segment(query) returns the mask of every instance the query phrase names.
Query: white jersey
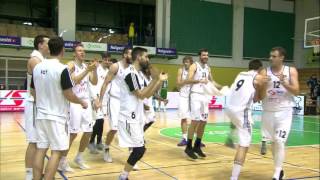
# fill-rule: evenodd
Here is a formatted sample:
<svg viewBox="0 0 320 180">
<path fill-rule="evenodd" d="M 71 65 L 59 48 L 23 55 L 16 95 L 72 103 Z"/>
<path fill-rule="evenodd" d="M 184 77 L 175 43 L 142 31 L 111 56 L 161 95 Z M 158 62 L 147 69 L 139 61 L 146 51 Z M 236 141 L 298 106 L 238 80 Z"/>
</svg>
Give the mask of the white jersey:
<svg viewBox="0 0 320 180">
<path fill-rule="evenodd" d="M 271 78 L 267 85 L 267 93 L 266 97 L 262 100 L 262 104 L 263 110 L 268 111 L 279 111 L 290 108 L 294 107 L 294 96 L 285 88 L 283 86 L 280 82 L 279 78 L 275 75 L 273 73 L 270 67 L 268 67 L 267 70 L 267 76 Z M 282 72 L 286 79 L 287 78 L 290 82 L 290 67 L 288 66 L 283 66 L 283 70 Z"/>
<path fill-rule="evenodd" d="M 183 85 L 180 89 L 180 93 L 179 91 L 180 96 L 185 97 L 189 97 L 191 86 L 190 84 L 185 84 L 187 85 Z M 182 70 L 181 79 L 182 81 L 188 79 L 188 70 L 186 70 L 183 66 Z"/>
<path fill-rule="evenodd" d="M 120 96 L 120 89 L 121 81 L 123 81 L 125 68 L 123 67 L 125 66 L 123 66 L 121 61 L 120 61 L 116 63 L 118 64 L 118 70 L 116 75 L 114 77 L 110 84 L 111 84 L 110 86 L 110 90 L 109 92 L 110 96 L 116 97 L 119 98 Z"/>
<path fill-rule="evenodd" d="M 27 100 L 32 102 L 34 101 L 34 97 L 31 95 L 30 90 L 30 86 L 31 82 L 32 74 L 29 74 L 27 71 Z M 41 61 L 45 60 L 44 59 L 43 55 L 37 50 L 32 50 L 34 51 L 30 54 L 30 58 L 35 57 L 39 59 Z"/>
<path fill-rule="evenodd" d="M 97 85 L 92 85 L 90 82 L 90 88 L 92 96 L 93 99 L 98 98 L 100 96 L 100 92 L 105 79 L 109 70 L 106 68 L 105 70 L 100 64 L 97 68 L 97 76 L 98 80 Z M 110 85 L 107 86 L 106 95 L 109 91 L 109 89 Z"/>
<path fill-rule="evenodd" d="M 196 69 L 196 73 L 195 71 L 194 78 L 192 79 L 197 80 L 206 80 L 204 79 L 208 80 L 209 74 L 209 67 L 206 63 L 203 68 L 199 62 L 195 62 L 197 68 Z M 201 83 L 196 83 L 191 86 L 191 92 L 193 92 L 197 93 L 202 94 L 204 93 L 203 84 Z"/>
<path fill-rule="evenodd" d="M 141 89 L 145 86 L 143 78 L 139 72 L 133 67 L 135 66 L 130 65 L 129 67 L 125 69 L 124 74 L 124 78 L 121 82 L 120 89 L 120 115 L 127 117 L 127 121 L 130 123 L 142 123 L 143 121 L 143 100 L 135 96 L 132 92 L 133 91 Z"/>
<path fill-rule="evenodd" d="M 83 99 L 89 99 L 89 75 L 86 75 L 80 82 L 80 83 L 75 85 L 72 89 L 74 93 L 78 98 Z M 82 72 L 86 70 L 86 64 L 82 63 L 81 66 L 77 65 L 74 61 L 75 68 L 75 72 L 74 70 L 75 76 L 77 76 L 82 73 Z"/>
<path fill-rule="evenodd" d="M 36 97 L 37 95 L 36 101 L 37 113 L 36 118 L 41 120 L 45 119 L 49 120 L 53 120 L 64 123 L 68 120 L 69 103 L 63 94 L 63 87 L 62 83 L 65 81 L 62 78 L 63 70 L 68 75 L 64 77 L 70 82 L 68 88 L 71 88 L 72 86 L 68 70 L 67 71 L 67 66 L 61 63 L 56 59 L 51 59 L 49 60 L 45 60 L 35 66 L 33 73 L 34 86 L 36 91 Z"/>
<path fill-rule="evenodd" d="M 257 74 L 255 71 L 251 70 L 252 71 L 244 72 L 240 72 L 231 86 L 229 94 L 227 95 L 226 106 L 236 112 L 240 111 L 244 111 L 246 109 L 250 109 L 252 104 L 253 104 L 253 98 L 255 93 L 254 80 L 254 79 Z"/>
</svg>

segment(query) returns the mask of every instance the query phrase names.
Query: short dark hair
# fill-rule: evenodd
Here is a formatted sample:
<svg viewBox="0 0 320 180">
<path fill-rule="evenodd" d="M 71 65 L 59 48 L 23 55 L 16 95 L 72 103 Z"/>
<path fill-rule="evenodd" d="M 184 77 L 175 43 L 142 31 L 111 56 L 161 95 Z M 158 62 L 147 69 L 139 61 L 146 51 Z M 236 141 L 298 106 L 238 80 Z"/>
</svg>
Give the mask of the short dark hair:
<svg viewBox="0 0 320 180">
<path fill-rule="evenodd" d="M 109 60 L 113 63 L 117 63 L 119 61 L 117 59 L 113 58 Z"/>
<path fill-rule="evenodd" d="M 198 55 L 200 56 L 202 52 L 208 52 L 208 49 L 204 48 L 202 48 L 201 50 L 200 48 Z"/>
<path fill-rule="evenodd" d="M 101 54 L 101 57 L 104 58 L 110 58 L 112 56 L 107 52 L 105 52 Z"/>
<path fill-rule="evenodd" d="M 192 65 L 193 61 L 193 58 L 190 56 L 186 56 L 183 58 L 183 62 L 186 62 L 184 61 L 189 60 Z"/>
<path fill-rule="evenodd" d="M 132 59 L 134 62 L 137 58 L 139 54 L 141 56 L 143 53 L 143 52 L 147 52 L 147 49 L 139 47 L 135 47 L 134 49 L 133 47 L 132 54 Z"/>
<path fill-rule="evenodd" d="M 122 52 L 122 55 L 126 54 L 130 51 L 128 50 L 132 50 L 132 48 L 131 47 L 125 47 Z"/>
<path fill-rule="evenodd" d="M 52 56 L 56 56 L 60 54 L 64 47 L 64 43 L 63 38 L 59 37 L 54 37 L 50 39 L 48 43 L 49 48 L 50 52 L 51 57 Z"/>
<path fill-rule="evenodd" d="M 83 47 L 85 46 L 81 43 L 76 43 L 73 48 L 74 52 L 75 51 L 77 47 Z"/>
<path fill-rule="evenodd" d="M 287 54 L 285 49 L 283 47 L 277 46 L 278 47 L 273 47 L 271 50 L 271 52 L 276 51 L 278 51 L 280 55 L 284 57 L 285 60 Z"/>
<path fill-rule="evenodd" d="M 44 38 L 49 38 L 49 36 L 45 35 L 39 35 L 35 37 L 34 40 L 34 49 L 39 50 L 38 46 L 39 44 L 44 42 Z"/>
<path fill-rule="evenodd" d="M 255 60 L 251 60 L 249 63 L 249 70 L 258 70 L 263 66 L 261 61 L 257 59 L 253 59 Z"/>
</svg>

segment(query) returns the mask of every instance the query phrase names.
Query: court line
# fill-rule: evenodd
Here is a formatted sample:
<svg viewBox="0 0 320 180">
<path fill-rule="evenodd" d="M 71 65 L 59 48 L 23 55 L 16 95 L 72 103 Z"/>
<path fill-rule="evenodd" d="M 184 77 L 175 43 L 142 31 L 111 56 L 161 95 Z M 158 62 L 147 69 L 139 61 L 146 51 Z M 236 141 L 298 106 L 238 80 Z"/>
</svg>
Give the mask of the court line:
<svg viewBox="0 0 320 180">
<path fill-rule="evenodd" d="M 68 180 L 68 179 L 64 174 L 62 171 L 57 171 L 64 180 Z M 14 120 L 20 127 L 24 132 L 26 132 L 24 127 L 20 124 L 20 122 L 15 119 Z M 49 159 L 49 156 L 48 155 L 44 156 L 48 159 Z"/>
<path fill-rule="evenodd" d="M 305 179 L 318 178 L 320 179 L 319 177 L 320 177 L 320 176 L 310 176 L 308 177 L 301 177 L 295 178 L 285 179 L 288 180 L 294 180 Z"/>
</svg>

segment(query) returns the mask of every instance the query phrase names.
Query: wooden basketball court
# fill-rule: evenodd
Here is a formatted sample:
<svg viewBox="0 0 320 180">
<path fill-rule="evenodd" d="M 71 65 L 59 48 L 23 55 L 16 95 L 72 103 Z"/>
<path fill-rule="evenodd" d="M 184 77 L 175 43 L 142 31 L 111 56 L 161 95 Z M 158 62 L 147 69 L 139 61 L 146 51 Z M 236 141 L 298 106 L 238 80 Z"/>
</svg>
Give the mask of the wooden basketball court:
<svg viewBox="0 0 320 180">
<path fill-rule="evenodd" d="M 223 143 L 211 142 L 205 142 L 206 146 L 204 149 L 208 156 L 206 159 L 201 159 L 194 161 L 188 160 L 183 154 L 183 148 L 176 145 L 180 139 L 165 136 L 160 134 L 160 130 L 164 128 L 179 127 L 181 122 L 178 119 L 176 110 L 170 110 L 166 112 L 157 113 L 157 122 L 146 132 L 146 143 L 147 151 L 143 159 L 138 162 L 140 170 L 130 173 L 130 180 L 165 180 L 169 179 L 190 180 L 221 180 L 230 178 L 235 150 L 227 147 Z M 0 180 L 11 180 L 24 179 L 24 159 L 26 147 L 23 121 L 23 113 L 0 113 L 0 143 L 1 151 L 0 158 L 1 162 L 0 171 Z M 85 153 L 85 158 L 91 169 L 87 170 L 81 170 L 75 167 L 72 162 L 76 152 L 80 138 L 78 137 L 73 146 L 68 157 L 71 166 L 75 169 L 75 173 L 56 173 L 56 179 L 98 180 L 117 179 L 128 156 L 128 150 L 119 148 L 117 144 L 117 140 L 112 144 L 111 151 L 113 159 L 113 163 L 105 163 L 103 160 L 103 154 L 90 154 L 87 150 Z M 319 156 L 319 141 L 316 145 L 289 146 L 286 151 L 286 159 L 284 165 L 286 179 L 320 179 Z M 258 144 L 253 144 L 250 149 L 245 165 L 242 170 L 240 179 L 251 180 L 268 180 L 272 179 L 273 171 L 273 162 L 270 147 L 269 145 L 267 156 L 260 155 L 260 148 Z M 211 110 L 209 123 L 213 126 L 220 121 L 228 121 L 224 115 L 223 111 L 215 112 Z M 308 130 L 315 136 L 319 137 L 320 117 L 312 117 L 312 122 L 308 122 L 311 129 Z M 306 128 L 306 124 L 302 122 L 303 128 Z M 106 122 L 104 127 L 108 128 Z"/>
</svg>

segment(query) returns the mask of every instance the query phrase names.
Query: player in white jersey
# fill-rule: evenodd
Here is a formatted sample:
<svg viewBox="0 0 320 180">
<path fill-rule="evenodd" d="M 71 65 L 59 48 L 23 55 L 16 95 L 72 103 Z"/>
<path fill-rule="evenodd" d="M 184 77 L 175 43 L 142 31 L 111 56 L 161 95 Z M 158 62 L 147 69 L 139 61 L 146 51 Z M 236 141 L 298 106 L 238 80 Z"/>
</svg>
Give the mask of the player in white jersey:
<svg viewBox="0 0 320 180">
<path fill-rule="evenodd" d="M 24 117 L 25 121 L 25 125 L 26 137 L 28 144 L 28 145 L 25 156 L 26 179 L 27 180 L 31 180 L 33 175 L 32 174 L 32 167 L 34 156 L 36 149 L 36 144 L 37 140 L 35 128 L 35 114 L 36 109 L 34 107 L 34 99 L 32 95 L 30 93 L 30 86 L 32 74 L 33 70 L 36 65 L 37 64 L 44 60 L 44 59 L 48 54 L 49 56 L 48 42 L 49 38 L 47 36 L 43 35 L 39 35 L 35 37 L 34 42 L 34 49 L 32 53 L 30 55 L 30 59 L 28 60 L 27 67 L 27 92 L 28 96 L 25 103 Z"/>
<path fill-rule="evenodd" d="M 190 95 L 191 117 L 192 121 L 188 129 L 188 137 L 187 144 L 186 148 L 184 152 L 192 159 L 197 159 L 199 155 L 201 158 L 205 158 L 206 156 L 201 149 L 201 140 L 204 133 L 204 129 L 207 122 L 208 114 L 208 102 L 206 94 L 205 94 L 203 86 L 210 81 L 218 88 L 221 89 L 222 87 L 214 81 L 213 81 L 210 68 L 207 64 L 208 58 L 208 51 L 205 49 L 201 49 L 199 53 L 199 61 L 192 64 L 189 69 L 187 83 L 192 84 L 191 89 Z M 193 148 L 192 143 L 193 137 L 196 131 L 196 138 L 195 143 Z"/>
<path fill-rule="evenodd" d="M 96 86 L 93 86 L 90 82 L 91 97 L 94 110 L 93 111 L 93 118 L 95 121 L 95 123 L 93 127 L 93 131 L 90 140 L 88 147 L 90 151 L 90 153 L 95 154 L 99 153 L 98 152 L 97 150 L 103 150 L 103 144 L 101 143 L 102 137 L 103 132 L 104 118 L 106 114 L 104 107 L 107 103 L 107 92 L 103 98 L 103 105 L 100 107 L 98 107 L 100 92 L 102 85 L 112 63 L 111 60 L 111 55 L 106 52 L 101 55 L 102 59 L 97 69 L 98 82 Z M 95 137 L 97 137 L 97 142 L 95 145 Z"/>
<path fill-rule="evenodd" d="M 132 54 L 133 65 L 131 65 L 125 69 L 124 78 L 121 82 L 120 89 L 121 89 L 120 104 L 120 116 L 118 124 L 118 131 L 119 143 L 120 147 L 132 148 L 132 152 L 130 154 L 126 164 L 123 171 L 119 176 L 119 180 L 127 180 L 130 171 L 132 171 L 133 167 L 143 156 L 145 152 L 143 127 L 141 125 L 143 122 L 143 109 L 144 111 L 143 103 L 143 99 L 151 97 L 155 92 L 159 88 L 163 81 L 167 80 L 167 74 L 158 72 L 151 67 L 150 73 L 151 71 L 152 80 L 149 85 L 145 87 L 140 71 L 142 67 L 147 66 L 148 62 L 149 62 L 147 50 L 143 48 L 137 47 L 133 49 Z"/>
<path fill-rule="evenodd" d="M 71 80 L 67 66 L 61 63 L 60 60 L 63 56 L 64 52 L 64 42 L 62 38 L 58 37 L 51 38 L 48 43 L 50 51 L 50 57 L 47 59 L 36 65 L 33 71 L 33 79 L 30 86 L 35 90 L 35 96 L 37 110 L 36 121 L 36 130 L 38 138 L 37 145 L 37 149 L 33 160 L 34 164 L 34 175 L 33 179 L 38 180 L 42 179 L 42 176 L 45 156 L 48 149 L 50 146 L 51 152 L 50 158 L 47 163 L 43 179 L 54 179 L 62 152 L 69 148 L 69 135 L 67 127 L 69 105 L 69 101 L 79 104 L 85 109 L 87 106 L 87 102 L 76 97 L 72 90 L 73 84 Z"/>
<path fill-rule="evenodd" d="M 187 125 L 188 127 L 187 121 L 190 117 L 190 92 L 191 86 L 190 84 L 186 84 L 186 80 L 188 79 L 188 75 L 189 67 L 193 64 L 193 60 L 191 56 L 185 56 L 183 59 L 183 66 L 180 68 L 178 70 L 176 82 L 177 86 L 180 88 L 179 93 L 179 102 L 178 106 L 179 110 L 179 117 L 181 121 L 182 140 L 176 145 L 180 146 L 184 146 L 187 145 Z"/>
<path fill-rule="evenodd" d="M 238 144 L 237 151 L 234 160 L 234 164 L 233 166 L 231 180 L 237 180 L 239 176 L 242 167 L 245 161 L 246 155 L 251 142 L 252 136 L 252 126 L 253 122 L 251 114 L 251 107 L 254 102 L 258 101 L 258 97 L 256 93 L 256 89 L 262 86 L 262 84 L 267 82 L 267 77 L 263 78 L 261 75 L 257 75 L 260 68 L 262 68 L 262 63 L 258 60 L 253 60 L 249 62 L 249 71 L 239 73 L 233 83 L 227 96 L 226 107 L 226 112 L 230 119 L 232 124 L 237 128 L 232 130 L 237 135 L 238 139 Z"/>
<path fill-rule="evenodd" d="M 270 60 L 271 66 L 266 69 L 263 69 L 260 74 L 270 76 L 270 80 L 259 93 L 260 99 L 262 99 L 263 114 L 262 115 L 262 130 L 267 139 L 270 139 L 272 142 L 272 149 L 275 168 L 273 178 L 275 180 L 282 179 L 284 173 L 282 168 L 285 156 L 285 143 L 289 135 L 291 127 L 292 120 L 292 116 L 294 104 L 294 96 L 299 95 L 299 89 L 298 74 L 297 69 L 293 67 L 285 66 L 283 62 L 286 56 L 286 52 L 284 48 L 280 47 L 273 47 L 270 52 Z"/>
<path fill-rule="evenodd" d="M 118 129 L 118 125 L 120 106 L 120 82 L 122 82 L 124 69 L 128 67 L 129 64 L 131 64 L 131 55 L 132 49 L 130 48 L 125 48 L 123 51 L 122 55 L 123 59 L 116 63 L 111 65 L 108 73 L 104 81 L 100 92 L 99 105 L 100 107 L 103 101 L 103 97 L 106 93 L 107 87 L 110 84 L 109 98 L 108 103 L 108 108 L 107 106 L 109 124 L 110 130 L 108 131 L 105 144 L 104 161 L 112 163 L 112 158 L 109 149 L 109 147 Z"/>
<path fill-rule="evenodd" d="M 70 103 L 70 124 L 69 128 L 70 132 L 70 148 L 72 144 L 78 133 L 83 132 L 77 154 L 74 161 L 80 169 L 88 169 L 89 167 L 84 162 L 83 157 L 83 153 L 88 145 L 91 134 L 93 129 L 93 125 L 94 121 L 92 115 L 92 108 L 90 100 L 89 81 L 94 85 L 98 84 L 97 83 L 97 62 L 95 61 L 91 62 L 88 66 L 84 63 L 85 57 L 85 52 L 84 48 L 82 44 L 77 44 L 74 48 L 75 60 L 68 63 L 69 68 L 71 72 L 71 77 L 75 85 L 72 89 L 78 98 L 82 99 L 88 103 L 88 108 L 84 109 L 78 104 Z M 66 171 L 73 171 L 69 166 L 66 157 L 69 151 L 65 151 L 63 155 L 60 162 L 59 166 L 59 170 Z"/>
</svg>

